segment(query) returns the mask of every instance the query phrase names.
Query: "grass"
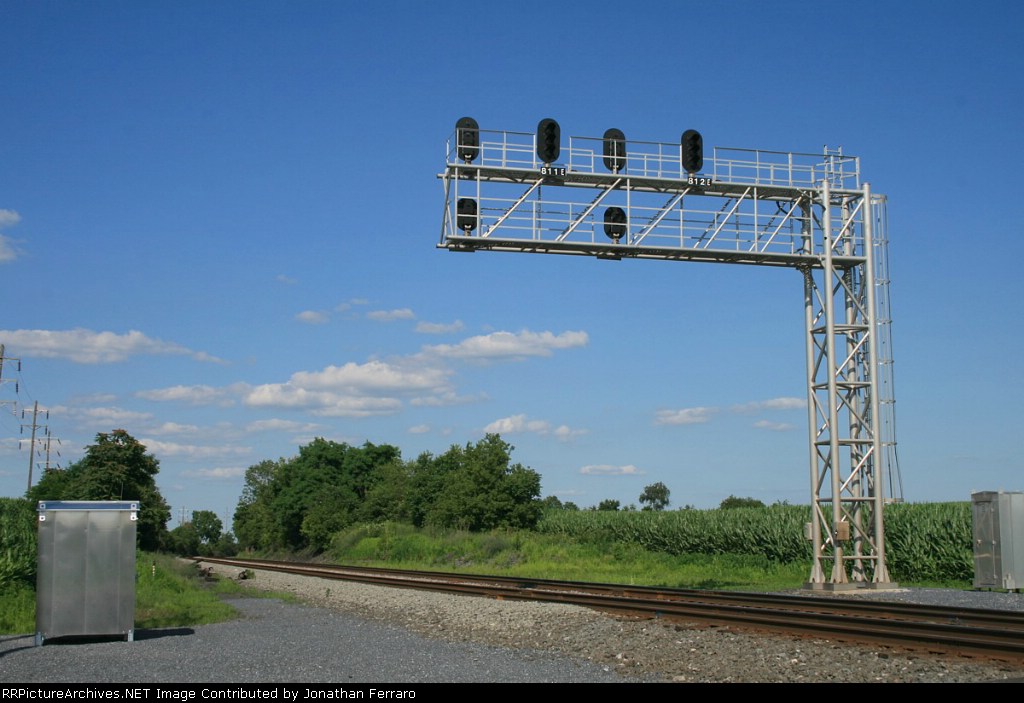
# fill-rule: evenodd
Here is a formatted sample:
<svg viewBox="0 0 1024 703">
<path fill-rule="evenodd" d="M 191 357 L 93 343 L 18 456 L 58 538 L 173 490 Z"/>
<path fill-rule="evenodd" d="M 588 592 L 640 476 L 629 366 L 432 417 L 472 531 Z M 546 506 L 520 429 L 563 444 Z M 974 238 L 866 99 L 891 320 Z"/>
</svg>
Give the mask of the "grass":
<svg viewBox="0 0 1024 703">
<path fill-rule="evenodd" d="M 36 595 L 34 590 L 28 585 L 21 583 L 9 583 L 0 589 L 0 634 L 22 634 L 34 632 L 36 628 L 35 619 L 35 611 Z"/>
<path fill-rule="evenodd" d="M 136 595 L 135 628 L 142 629 L 209 624 L 229 620 L 237 616 L 236 610 L 222 599 L 226 596 L 237 597 L 266 596 L 294 602 L 294 596 L 277 593 L 262 593 L 244 588 L 230 579 L 202 580 L 192 563 L 168 555 L 143 553 L 138 556 L 136 566 Z M 22 634 L 34 632 L 36 628 L 35 617 L 36 593 L 28 584 L 12 583 L 0 588 L 0 634 Z"/>
<path fill-rule="evenodd" d="M 329 554 L 331 559 L 340 563 L 396 568 L 427 569 L 456 572 L 684 588 L 735 590 L 782 590 L 801 587 L 809 575 L 809 565 L 776 563 L 762 557 L 747 555 L 691 555 L 677 556 L 648 551 L 636 545 L 620 543 L 599 544 L 575 542 L 560 536 L 498 531 L 483 533 L 455 532 L 433 532 L 391 523 L 369 526 L 364 525 L 338 535 Z"/>
<path fill-rule="evenodd" d="M 206 624 L 228 620 L 234 618 L 237 611 L 219 598 L 217 588 L 205 588 L 195 568 L 187 562 L 165 555 L 144 554 L 137 561 L 136 603 L 135 620 L 136 629 Z M 231 587 L 221 584 L 220 589 Z"/>
<path fill-rule="evenodd" d="M 781 564 L 761 556 L 728 554 L 674 555 L 649 551 L 636 544 L 620 542 L 579 542 L 565 536 L 511 531 L 471 532 L 422 530 L 395 523 L 360 525 L 337 535 L 326 558 L 337 563 L 400 568 L 682 588 L 757 591 L 777 591 L 801 588 L 809 575 L 810 563 Z M 190 562 L 164 555 L 140 554 L 137 560 L 136 627 L 140 629 L 217 623 L 235 617 L 235 610 L 221 600 L 226 596 L 236 597 L 260 595 L 295 602 L 295 596 L 246 589 L 228 578 L 204 582 Z M 16 582 L 0 587 L 0 634 L 22 634 L 35 631 L 35 593 L 29 585 Z M 900 585 L 968 589 L 972 587 L 971 581 L 927 581 L 901 583 Z"/>
</svg>

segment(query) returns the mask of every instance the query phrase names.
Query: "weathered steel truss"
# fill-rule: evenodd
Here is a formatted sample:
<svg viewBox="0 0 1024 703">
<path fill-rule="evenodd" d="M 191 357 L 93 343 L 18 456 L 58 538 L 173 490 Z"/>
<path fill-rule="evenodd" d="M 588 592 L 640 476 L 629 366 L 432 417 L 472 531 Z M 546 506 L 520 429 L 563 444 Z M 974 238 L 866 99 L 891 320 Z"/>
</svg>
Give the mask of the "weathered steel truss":
<svg viewBox="0 0 1024 703">
<path fill-rule="evenodd" d="M 884 199 L 860 181 L 859 159 L 828 150 L 820 155 L 717 148 L 700 173 L 690 174 L 683 169 L 679 144 L 627 141 L 616 172 L 607 168 L 601 139 L 572 137 L 559 164 L 538 162 L 533 133 L 481 131 L 470 163 L 458 157 L 468 151 L 450 137 L 443 174 L 445 206 L 439 247 L 454 251 L 500 251 L 586 255 L 607 259 L 640 258 L 746 264 L 793 268 L 803 275 L 806 330 L 807 384 L 812 514 L 807 529 L 815 548 L 809 588 L 892 587 L 886 566 L 883 515 L 885 482 L 897 491 L 890 352 Z M 605 225 L 607 209 L 621 208 L 626 218 L 618 227 Z"/>
</svg>

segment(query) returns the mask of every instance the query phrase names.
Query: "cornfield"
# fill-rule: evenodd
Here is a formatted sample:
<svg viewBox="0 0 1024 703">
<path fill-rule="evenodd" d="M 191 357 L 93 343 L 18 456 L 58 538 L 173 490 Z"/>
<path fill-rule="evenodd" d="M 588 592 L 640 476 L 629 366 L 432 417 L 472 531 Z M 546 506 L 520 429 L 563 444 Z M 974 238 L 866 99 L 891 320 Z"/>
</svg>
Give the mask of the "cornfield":
<svg viewBox="0 0 1024 703">
<path fill-rule="evenodd" d="M 24 499 L 0 498 L 0 588 L 20 581 L 34 586 L 37 560 L 36 531 L 36 513 L 30 501 Z"/>
<path fill-rule="evenodd" d="M 973 579 L 974 569 L 971 503 L 967 502 L 950 503 L 902 504 L 886 507 L 885 520 L 887 552 L 890 575 L 896 581 L 944 581 L 948 580 L 969 581 Z"/>
<path fill-rule="evenodd" d="M 811 518 L 808 506 L 773 505 L 769 507 L 722 510 L 638 511 L 547 511 L 537 527 L 538 531 L 584 542 L 635 544 L 649 550 L 677 555 L 696 554 L 740 554 L 759 555 L 777 563 L 811 562 L 812 544 L 804 538 L 804 525 Z M 885 523 L 888 565 L 891 578 L 896 581 L 917 582 L 970 580 L 973 575 L 972 531 L 970 503 L 899 504 L 886 506 Z"/>
</svg>

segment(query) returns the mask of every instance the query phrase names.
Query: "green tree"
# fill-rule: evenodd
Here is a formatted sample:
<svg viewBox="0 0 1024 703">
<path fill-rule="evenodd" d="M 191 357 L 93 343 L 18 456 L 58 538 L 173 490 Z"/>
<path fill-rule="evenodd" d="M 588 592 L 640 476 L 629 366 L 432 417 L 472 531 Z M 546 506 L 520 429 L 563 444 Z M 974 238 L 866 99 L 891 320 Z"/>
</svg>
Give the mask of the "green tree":
<svg viewBox="0 0 1024 703">
<path fill-rule="evenodd" d="M 241 497 L 233 517 L 233 529 L 240 549 L 272 549 L 284 547 L 284 539 L 280 524 L 274 511 L 274 501 L 280 490 L 277 478 L 284 469 L 287 460 L 282 458 L 276 461 L 266 460 L 251 466 L 247 469 Z"/>
<path fill-rule="evenodd" d="M 215 543 L 220 539 L 223 528 L 223 523 L 213 511 L 205 510 L 201 510 L 192 512 L 192 523 L 197 533 L 200 542 L 206 545 L 211 545 Z"/>
<path fill-rule="evenodd" d="M 601 501 L 598 505 L 596 509 L 599 511 L 618 511 L 620 507 L 620 501 L 613 499 L 606 499 Z"/>
<path fill-rule="evenodd" d="M 374 479 L 367 491 L 358 512 L 358 519 L 364 522 L 393 521 L 409 523 L 412 517 L 410 498 L 412 489 L 412 469 L 410 464 L 395 458 L 376 467 Z"/>
<path fill-rule="evenodd" d="M 437 522 L 436 507 L 444 494 L 446 485 L 459 468 L 459 447 L 452 447 L 449 451 L 435 458 L 429 452 L 423 452 L 410 465 L 410 493 L 408 497 L 409 509 L 414 526 L 422 527 L 433 521 Z"/>
<path fill-rule="evenodd" d="M 320 551 L 328 546 L 334 534 L 360 520 L 366 502 L 371 500 L 372 511 L 388 511 L 401 505 L 401 477 L 390 474 L 383 468 L 400 462 L 400 452 L 395 446 L 366 443 L 360 448 L 316 437 L 311 443 L 300 448 L 298 456 L 273 462 L 265 461 L 249 468 L 240 501 L 234 515 L 233 527 L 240 548 L 299 550 L 309 548 Z M 394 519 L 389 515 L 381 515 L 386 519 Z"/>
<path fill-rule="evenodd" d="M 274 514 L 280 525 L 285 547 L 296 550 L 307 547 L 311 535 L 319 543 L 320 538 L 351 523 L 351 511 L 358 500 L 349 481 L 344 479 L 342 467 L 349 445 L 316 437 L 311 443 L 300 448 L 298 456 L 286 462 L 275 478 L 279 489 L 273 501 Z M 304 531 L 304 523 L 311 512 L 312 516 Z"/>
<path fill-rule="evenodd" d="M 238 554 L 238 546 L 234 537 L 231 532 L 224 532 L 213 547 L 212 553 L 214 556 L 227 557 L 232 557 Z"/>
<path fill-rule="evenodd" d="M 639 502 L 644 505 L 644 510 L 662 511 L 670 504 L 670 490 L 663 482 L 658 482 L 653 484 L 646 486 L 639 498 Z"/>
<path fill-rule="evenodd" d="M 231 557 L 236 556 L 239 552 L 239 543 L 234 540 L 234 535 L 229 532 L 224 532 L 212 547 L 211 556 L 216 557 Z"/>
<path fill-rule="evenodd" d="M 139 515 L 137 531 L 139 547 L 146 550 L 158 550 L 167 534 L 166 524 L 170 518 L 170 509 L 156 486 L 155 477 L 159 470 L 159 461 L 123 428 L 96 435 L 96 443 L 86 448 L 85 456 L 62 471 L 47 471 L 38 484 L 28 491 L 28 497 L 32 500 L 130 500 L 139 502 Z"/>
<path fill-rule="evenodd" d="M 165 541 L 165 546 L 167 550 L 174 554 L 187 557 L 199 555 L 201 551 L 201 541 L 199 533 L 194 524 L 190 522 L 186 522 L 170 531 Z"/>
<path fill-rule="evenodd" d="M 751 497 L 746 497 L 742 498 L 731 495 L 721 502 L 719 508 L 722 509 L 749 508 L 762 508 L 767 506 L 761 501 Z"/>
<path fill-rule="evenodd" d="M 421 456 L 414 467 L 415 509 L 425 524 L 478 531 L 499 528 L 519 528 L 530 529 L 536 526 L 542 512 L 539 474 L 517 463 L 510 464 L 513 448 L 496 434 L 489 434 L 475 444 L 468 443 L 464 448 L 454 444 L 444 455 L 431 460 L 429 456 Z"/>
<path fill-rule="evenodd" d="M 56 469 L 50 468 L 43 472 L 37 484 L 28 490 L 27 497 L 33 502 L 40 500 L 57 500 L 56 496 L 63 496 L 67 491 L 73 477 L 69 470 Z"/>
<path fill-rule="evenodd" d="M 320 551 L 328 547 L 334 534 L 356 523 L 367 495 L 379 481 L 381 467 L 400 460 L 400 450 L 390 445 L 376 445 L 366 442 L 360 448 L 319 438 L 301 448 L 298 456 L 290 463 L 285 475 L 289 479 L 277 501 L 287 520 L 298 514 L 302 516 L 299 528 L 300 538 L 296 539 L 291 524 L 285 524 L 292 548 L 308 547 Z"/>
<path fill-rule="evenodd" d="M 560 499 L 556 496 L 547 496 L 542 500 L 542 504 L 545 509 L 561 510 L 564 509 L 564 505 Z"/>
</svg>

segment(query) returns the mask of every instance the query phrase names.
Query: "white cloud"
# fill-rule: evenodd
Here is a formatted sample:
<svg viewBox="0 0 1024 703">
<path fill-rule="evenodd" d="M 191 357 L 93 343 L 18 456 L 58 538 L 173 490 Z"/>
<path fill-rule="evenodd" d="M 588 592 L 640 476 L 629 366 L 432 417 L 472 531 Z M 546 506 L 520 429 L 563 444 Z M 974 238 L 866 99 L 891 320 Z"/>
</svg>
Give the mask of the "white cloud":
<svg viewBox="0 0 1024 703">
<path fill-rule="evenodd" d="M 12 261 L 16 259 L 20 254 L 19 250 L 12 239 L 0 233 L 0 263 Z M 15 211 L 7 209 L 0 209 L 0 229 L 13 226 L 20 222 L 20 215 Z"/>
<path fill-rule="evenodd" d="M 659 410 L 656 412 L 655 425 L 684 425 L 706 423 L 717 412 L 717 408 L 701 407 L 673 410 Z"/>
<path fill-rule="evenodd" d="M 197 404 L 230 403 L 234 397 L 250 407 L 295 409 L 326 417 L 363 417 L 398 413 L 405 403 L 421 407 L 440 407 L 480 401 L 485 394 L 458 395 L 452 383 L 453 370 L 444 363 L 443 357 L 475 358 L 508 358 L 551 355 L 552 350 L 585 345 L 589 340 L 584 332 L 540 333 L 525 331 L 518 334 L 498 333 L 472 338 L 458 345 L 427 348 L 427 352 L 408 357 L 328 366 L 318 371 L 297 371 L 286 381 L 253 385 L 238 383 L 221 389 L 202 385 L 172 387 L 138 392 L 137 397 L 158 401 L 181 401 Z M 552 435 L 561 441 L 567 441 L 586 432 L 565 425 L 555 426 L 543 420 L 531 420 L 518 430 Z M 275 426 L 272 420 L 261 429 L 311 432 L 316 426 Z"/>
<path fill-rule="evenodd" d="M 127 410 L 117 407 L 106 407 L 78 408 L 63 406 L 57 406 L 50 409 L 53 416 L 66 417 L 86 427 L 111 429 L 115 427 L 121 427 L 143 423 L 149 423 L 154 416 L 150 413 Z"/>
<path fill-rule="evenodd" d="M 357 315 L 353 309 L 354 307 L 368 304 L 367 301 L 355 299 L 340 303 L 333 307 L 332 312 L 341 314 L 346 319 L 355 319 Z"/>
<path fill-rule="evenodd" d="M 491 433 L 508 434 L 526 432 L 531 432 L 541 434 L 546 434 L 550 429 L 550 425 L 547 421 L 539 420 L 528 420 L 524 414 L 521 414 L 497 420 L 491 423 L 484 428 L 484 433 Z"/>
<path fill-rule="evenodd" d="M 555 435 L 560 441 L 567 442 L 578 436 L 581 436 L 589 433 L 589 430 L 583 429 L 574 429 L 570 428 L 566 425 L 561 425 L 554 430 Z"/>
<path fill-rule="evenodd" d="M 419 333 L 428 334 L 442 334 L 459 332 L 464 329 L 464 325 L 461 320 L 457 320 L 451 324 L 439 323 L 419 322 L 416 326 L 415 331 Z"/>
<path fill-rule="evenodd" d="M 19 223 L 21 219 L 20 215 L 16 211 L 7 209 L 0 209 L 0 229 L 13 226 Z"/>
<path fill-rule="evenodd" d="M 586 346 L 589 341 L 587 333 L 582 331 L 567 331 L 557 335 L 549 331 L 538 333 L 525 330 L 518 333 L 500 331 L 485 335 L 470 337 L 454 345 L 440 345 L 423 347 L 424 353 L 443 357 L 475 360 L 506 359 L 520 359 L 530 357 L 551 356 L 554 350 Z"/>
<path fill-rule="evenodd" d="M 207 352 L 199 351 L 192 354 L 193 358 L 198 361 L 220 364 L 226 364 L 229 363 L 215 356 L 208 354 Z"/>
<path fill-rule="evenodd" d="M 243 455 L 250 453 L 251 449 L 247 447 L 228 446 L 221 444 L 210 446 L 196 445 L 162 441 L 151 438 L 140 438 L 139 441 L 146 446 L 147 450 L 160 458 L 172 456 L 196 459 L 206 459 L 214 457 Z"/>
<path fill-rule="evenodd" d="M 188 386 L 180 385 L 167 388 L 136 392 L 136 396 L 147 400 L 158 401 L 187 402 L 191 404 L 200 405 L 222 404 L 227 405 L 234 403 L 229 396 L 233 393 L 237 393 L 248 387 L 243 384 L 235 384 L 221 389 L 206 385 L 196 385 Z"/>
<path fill-rule="evenodd" d="M 194 433 L 199 431 L 198 427 L 194 425 L 188 425 L 172 422 L 166 422 L 158 426 L 149 430 L 149 432 L 160 435 L 171 434 L 175 434 Z"/>
<path fill-rule="evenodd" d="M 63 331 L 37 330 L 0 330 L 0 338 L 4 339 L 8 346 L 24 357 L 33 356 L 68 359 L 80 363 L 108 363 L 122 361 L 131 356 L 144 354 L 157 355 L 190 355 L 198 360 L 210 360 L 214 358 L 201 352 L 194 352 L 178 344 L 151 338 L 138 331 L 132 331 L 122 334 L 107 331 L 99 332 L 81 328 Z"/>
<path fill-rule="evenodd" d="M 265 384 L 254 388 L 244 399 L 245 404 L 254 407 L 276 407 L 306 409 L 316 415 L 336 417 L 362 417 L 397 413 L 401 408 L 401 400 L 389 397 L 370 397 L 352 396 L 332 391 L 312 391 L 289 384 Z"/>
<path fill-rule="evenodd" d="M 398 320 L 410 320 L 415 319 L 415 315 L 411 309 L 405 308 L 400 309 L 371 311 L 366 314 L 368 319 L 387 322 Z"/>
<path fill-rule="evenodd" d="M 580 473 L 585 475 L 604 476 L 620 476 L 643 475 L 646 473 L 631 465 L 618 466 L 612 465 L 587 465 L 580 468 Z"/>
<path fill-rule="evenodd" d="M 277 281 L 286 285 L 293 285 L 297 283 L 297 279 L 295 279 L 284 274 L 278 274 L 275 278 Z"/>
<path fill-rule="evenodd" d="M 528 432 L 543 435 L 552 434 L 561 441 L 567 441 L 582 434 L 586 434 L 586 430 L 574 430 L 565 425 L 555 428 L 546 420 L 528 420 L 525 414 L 519 414 L 494 421 L 484 428 L 485 433 L 511 434 Z"/>
<path fill-rule="evenodd" d="M 237 478 L 245 475 L 246 469 L 241 467 L 226 467 L 222 468 L 217 468 L 193 470 L 188 470 L 181 472 L 184 476 L 202 479 L 224 480 Z"/>
<path fill-rule="evenodd" d="M 483 393 L 472 395 L 459 395 L 452 391 L 441 391 L 427 396 L 411 398 L 410 405 L 421 407 L 443 407 L 481 402 L 488 399 L 487 394 Z"/>
<path fill-rule="evenodd" d="M 71 396 L 70 401 L 77 405 L 93 405 L 113 403 L 117 397 L 115 394 L 99 392 L 95 393 Z"/>
<path fill-rule="evenodd" d="M 0 454 L 7 455 L 12 455 L 18 452 L 20 448 L 20 440 L 17 438 L 0 438 Z M 23 472 L 20 468 L 15 471 L 0 469 L 0 475 L 19 475 Z"/>
<path fill-rule="evenodd" d="M 789 431 L 798 429 L 798 426 L 790 423 L 773 422 L 766 420 L 760 420 L 755 422 L 753 426 L 758 429 L 764 429 L 774 431 Z"/>
<path fill-rule="evenodd" d="M 325 312 L 308 310 L 297 314 L 296 317 L 299 321 L 310 324 L 324 324 L 329 320 L 329 316 Z"/>
<path fill-rule="evenodd" d="M 295 372 L 287 382 L 263 384 L 252 388 L 243 396 L 247 405 L 258 407 L 277 407 L 306 409 L 318 416 L 358 417 L 397 413 L 402 407 L 401 397 L 414 396 L 422 400 L 423 396 L 445 398 L 452 395 L 449 378 L 452 371 L 430 364 L 415 364 L 407 361 L 389 362 L 375 360 L 363 364 L 349 363 L 339 366 L 329 366 L 318 372 Z"/>
<path fill-rule="evenodd" d="M 1 234 L 0 235 L 0 263 L 8 262 L 14 260 L 19 256 L 19 252 L 11 239 Z"/>
<path fill-rule="evenodd" d="M 254 386 L 244 383 L 218 388 L 202 385 L 180 386 L 137 392 L 136 396 L 149 400 L 186 402 L 197 405 L 232 404 L 236 398 L 250 407 L 274 407 L 306 410 L 320 416 L 351 417 L 391 414 L 401 411 L 403 400 L 407 398 L 415 405 L 440 406 L 469 402 L 475 399 L 456 396 L 450 382 L 452 371 L 422 358 L 388 362 L 376 360 L 361 364 L 352 362 L 339 366 L 329 366 L 316 372 L 302 371 L 294 373 L 288 381 L 281 383 L 267 383 Z M 269 420 L 249 425 L 249 431 L 277 430 L 311 432 L 321 427 L 314 424 L 287 424 L 281 420 Z"/>
<path fill-rule="evenodd" d="M 767 410 L 790 410 L 805 409 L 807 405 L 806 399 L 794 397 L 780 397 L 763 401 L 755 401 L 739 405 L 732 406 L 731 411 L 739 413 L 752 413 Z"/>
<path fill-rule="evenodd" d="M 408 428 L 407 432 L 411 434 L 424 434 L 430 432 L 430 426 L 426 424 L 420 424 Z"/>
<path fill-rule="evenodd" d="M 245 431 L 253 433 L 273 431 L 292 432 L 315 432 L 323 426 L 313 423 L 304 423 L 295 421 L 280 419 L 269 419 L 251 422 L 245 426 Z"/>
<path fill-rule="evenodd" d="M 375 360 L 363 364 L 347 363 L 342 366 L 331 365 L 318 372 L 295 372 L 288 384 L 305 389 L 321 389 L 371 392 L 380 390 L 399 391 L 415 391 L 429 389 L 447 388 L 450 372 L 439 367 L 386 362 Z"/>
</svg>

